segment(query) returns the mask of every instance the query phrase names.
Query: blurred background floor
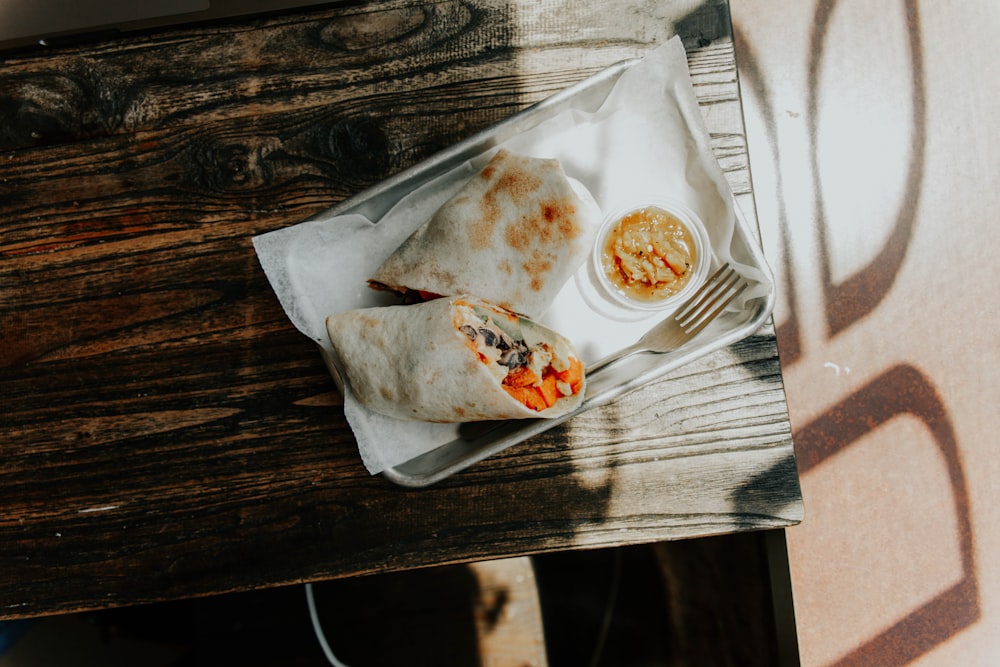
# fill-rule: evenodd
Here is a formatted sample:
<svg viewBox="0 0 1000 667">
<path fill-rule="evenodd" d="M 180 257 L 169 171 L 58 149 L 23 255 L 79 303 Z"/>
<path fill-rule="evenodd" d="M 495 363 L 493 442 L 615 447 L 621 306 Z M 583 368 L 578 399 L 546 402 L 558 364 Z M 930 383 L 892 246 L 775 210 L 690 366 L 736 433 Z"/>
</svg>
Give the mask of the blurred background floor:
<svg viewBox="0 0 1000 667">
<path fill-rule="evenodd" d="M 803 492 L 806 519 L 787 533 L 800 650 L 803 665 L 1000 665 L 1000 579 L 993 563 L 1000 554 L 999 459 L 996 455 L 999 392 L 995 378 L 1000 356 L 995 253 L 1000 192 L 994 183 L 1000 171 L 1000 86 L 1000 3 L 990 0 L 957 2 L 836 0 L 732 0 L 732 11 L 754 189 L 765 249 L 778 275 L 780 301 L 774 313 Z"/>
</svg>

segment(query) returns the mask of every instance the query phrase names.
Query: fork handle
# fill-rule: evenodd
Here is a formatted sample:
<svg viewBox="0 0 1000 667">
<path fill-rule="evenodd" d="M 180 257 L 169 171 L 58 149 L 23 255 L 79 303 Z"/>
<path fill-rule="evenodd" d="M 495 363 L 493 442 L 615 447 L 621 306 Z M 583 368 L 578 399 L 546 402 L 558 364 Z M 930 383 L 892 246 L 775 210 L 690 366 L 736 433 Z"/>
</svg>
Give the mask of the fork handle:
<svg viewBox="0 0 1000 667">
<path fill-rule="evenodd" d="M 646 349 L 643 345 L 637 343 L 617 351 L 589 366 L 586 370 L 586 374 L 590 375 L 602 369 L 612 365 L 633 355 L 643 351 Z"/>
</svg>

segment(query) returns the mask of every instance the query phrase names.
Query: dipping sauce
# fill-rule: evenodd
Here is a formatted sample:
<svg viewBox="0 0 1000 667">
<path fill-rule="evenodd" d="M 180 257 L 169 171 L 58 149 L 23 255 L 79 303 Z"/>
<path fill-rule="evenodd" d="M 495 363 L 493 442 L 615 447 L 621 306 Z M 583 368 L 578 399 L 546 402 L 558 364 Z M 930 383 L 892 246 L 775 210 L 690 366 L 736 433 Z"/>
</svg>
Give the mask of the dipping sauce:
<svg viewBox="0 0 1000 667">
<path fill-rule="evenodd" d="M 681 291 L 689 282 L 698 263 L 697 248 L 692 231 L 677 217 L 655 206 L 648 206 L 628 212 L 609 229 L 601 247 L 601 268 L 611 284 L 629 298 L 650 304 L 667 299 Z"/>
</svg>

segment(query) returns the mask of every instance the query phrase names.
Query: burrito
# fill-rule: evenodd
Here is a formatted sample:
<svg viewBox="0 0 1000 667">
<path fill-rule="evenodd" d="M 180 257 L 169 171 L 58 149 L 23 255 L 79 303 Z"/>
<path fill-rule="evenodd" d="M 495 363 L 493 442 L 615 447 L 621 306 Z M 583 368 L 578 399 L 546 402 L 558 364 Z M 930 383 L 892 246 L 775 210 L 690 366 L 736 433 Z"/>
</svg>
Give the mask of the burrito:
<svg viewBox="0 0 1000 667">
<path fill-rule="evenodd" d="M 569 277 L 576 271 L 590 251 L 601 217 L 600 209 L 584 186 L 568 178 L 558 160 L 524 157 L 500 149 L 487 165 L 415 232 L 378 268 L 368 283 L 373 287 L 404 293 L 412 302 L 442 296 L 472 294 L 527 317 L 538 318 L 545 312 Z"/>
<path fill-rule="evenodd" d="M 547 418 L 562 415 L 578 407 L 583 400 L 585 385 L 583 364 L 569 340 L 548 328 L 470 295 L 412 304 L 359 309 L 332 315 L 326 319 L 327 330 L 348 386 L 360 403 L 372 411 L 400 419 L 446 423 L 536 417 Z"/>
</svg>

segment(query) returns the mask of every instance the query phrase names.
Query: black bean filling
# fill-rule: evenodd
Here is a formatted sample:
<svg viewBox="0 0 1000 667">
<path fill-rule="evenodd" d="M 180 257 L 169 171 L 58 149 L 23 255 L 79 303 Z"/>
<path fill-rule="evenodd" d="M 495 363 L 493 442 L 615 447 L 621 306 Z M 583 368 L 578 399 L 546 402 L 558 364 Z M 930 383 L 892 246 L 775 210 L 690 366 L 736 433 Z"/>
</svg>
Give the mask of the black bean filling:
<svg viewBox="0 0 1000 667">
<path fill-rule="evenodd" d="M 476 328 L 470 325 L 462 325 L 460 330 L 473 341 L 481 339 L 484 346 L 495 348 L 501 352 L 498 363 L 511 369 L 526 366 L 530 357 L 528 348 L 524 340 L 513 340 L 504 333 L 494 331 L 484 327 Z"/>
</svg>

